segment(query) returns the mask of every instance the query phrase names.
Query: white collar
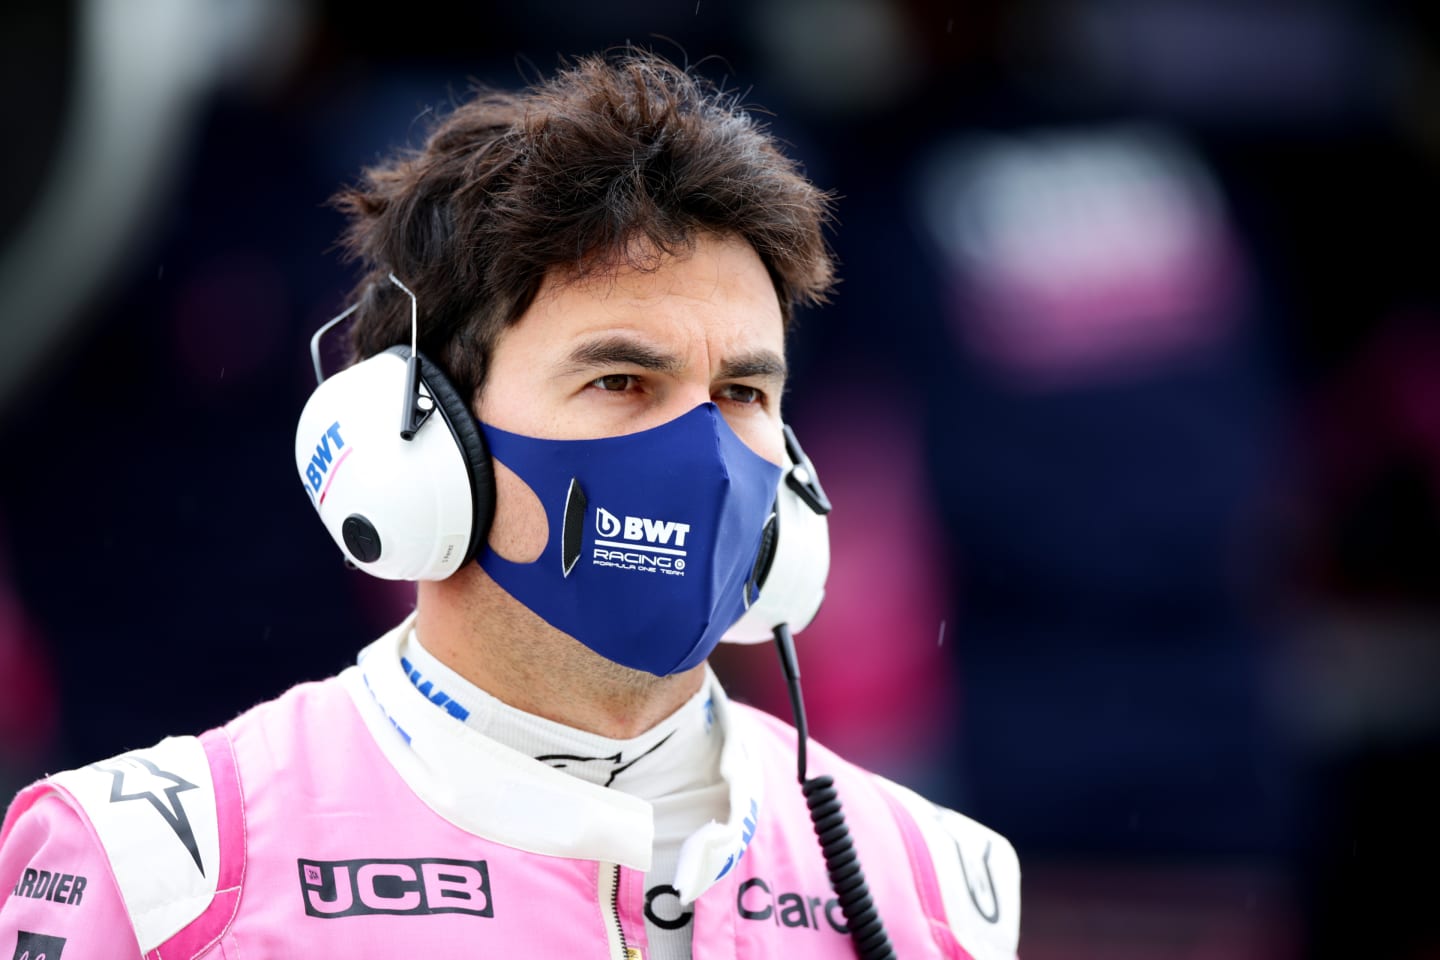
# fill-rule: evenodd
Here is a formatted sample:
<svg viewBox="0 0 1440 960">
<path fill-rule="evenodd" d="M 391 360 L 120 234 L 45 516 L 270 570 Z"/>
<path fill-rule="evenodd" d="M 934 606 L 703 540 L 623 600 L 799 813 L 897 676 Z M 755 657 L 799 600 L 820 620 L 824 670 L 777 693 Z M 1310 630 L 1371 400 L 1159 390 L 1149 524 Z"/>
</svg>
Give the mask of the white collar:
<svg viewBox="0 0 1440 960">
<path fill-rule="evenodd" d="M 383 754 L 420 799 L 443 819 L 474 835 L 531 853 L 616 863 L 641 871 L 650 870 L 654 832 L 653 807 L 647 801 L 583 781 L 498 743 L 438 710 L 409 680 L 400 664 L 400 643 L 413 627 L 414 615 L 361 651 L 357 664 L 340 675 Z M 730 789 L 730 816 L 726 823 L 710 822 L 683 842 L 674 884 L 686 901 L 695 899 L 732 868 L 752 839 L 763 800 L 763 779 L 757 762 L 747 749 L 721 686 L 712 680 L 715 722 L 723 737 L 720 772 Z"/>
<path fill-rule="evenodd" d="M 719 764 L 724 735 L 715 728 L 711 700 L 719 681 L 707 670 L 693 695 L 675 711 L 634 737 L 619 739 L 594 734 L 526 712 L 504 702 L 469 681 L 431 654 L 413 631 L 401 640 L 401 662 L 414 686 L 439 709 L 492 740 L 584 780 L 653 802 L 719 785 Z M 696 810 L 701 822 L 708 818 Z"/>
</svg>

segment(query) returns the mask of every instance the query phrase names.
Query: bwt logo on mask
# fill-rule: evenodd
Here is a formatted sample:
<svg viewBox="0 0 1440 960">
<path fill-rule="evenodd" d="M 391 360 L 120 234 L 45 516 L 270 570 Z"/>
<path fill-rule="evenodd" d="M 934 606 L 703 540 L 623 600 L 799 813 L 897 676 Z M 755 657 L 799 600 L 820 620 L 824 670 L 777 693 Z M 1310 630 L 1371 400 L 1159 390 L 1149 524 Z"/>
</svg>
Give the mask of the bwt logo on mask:
<svg viewBox="0 0 1440 960">
<path fill-rule="evenodd" d="M 602 507 L 597 507 L 595 525 L 598 536 L 592 555 L 594 565 L 633 571 L 683 576 L 686 565 L 685 542 L 691 528 L 691 524 L 626 515 L 623 520 Z"/>
<path fill-rule="evenodd" d="M 440 859 L 423 859 L 320 861 L 301 859 L 297 861 L 306 914 L 321 919 L 381 914 L 400 915 L 426 915 L 444 913 L 462 913 L 485 917 L 494 917 L 487 862 Z"/>
<path fill-rule="evenodd" d="M 686 538 L 690 530 L 690 524 L 639 517 L 626 516 L 623 521 L 602 507 L 597 507 L 596 530 L 600 537 L 610 539 L 620 536 L 626 543 L 619 545 L 645 547 L 640 544 L 657 545 L 669 545 L 673 541 L 675 547 L 684 547 Z M 684 551 L 680 549 L 679 554 L 683 555 Z"/>
</svg>

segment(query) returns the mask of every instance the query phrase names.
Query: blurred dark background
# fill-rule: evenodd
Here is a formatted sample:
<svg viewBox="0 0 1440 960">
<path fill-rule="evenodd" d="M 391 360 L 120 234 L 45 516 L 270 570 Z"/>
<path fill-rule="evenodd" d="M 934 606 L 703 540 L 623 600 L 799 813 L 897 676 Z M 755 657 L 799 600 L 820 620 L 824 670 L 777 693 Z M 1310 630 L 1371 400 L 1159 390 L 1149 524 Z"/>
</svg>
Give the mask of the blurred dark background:
<svg viewBox="0 0 1440 960">
<path fill-rule="evenodd" d="M 412 591 L 346 572 L 292 475 L 293 423 L 312 385 L 307 337 L 341 307 L 353 278 L 332 247 L 341 222 L 325 201 L 367 163 L 424 137 L 431 116 L 481 82 L 510 87 L 553 70 L 561 57 L 637 41 L 689 65 L 759 107 L 817 183 L 837 191 L 842 285 L 833 305 L 799 317 L 787 410 L 835 500 L 830 601 L 800 643 L 815 736 L 1002 831 L 1018 846 L 1025 872 L 1025 958 L 1440 958 L 1436 764 L 1440 754 L 1440 287 L 1434 261 L 1440 210 L 1440 9 L 1420 1 L 1242 0 L 712 0 L 362 5 L 276 0 L 76 0 L 7 4 L 0 17 L 0 691 L 0 793 L 40 774 L 214 725 L 298 681 L 332 674 L 409 607 Z M 786 712 L 770 650 L 723 648 L 715 663 L 735 695 Z"/>
</svg>

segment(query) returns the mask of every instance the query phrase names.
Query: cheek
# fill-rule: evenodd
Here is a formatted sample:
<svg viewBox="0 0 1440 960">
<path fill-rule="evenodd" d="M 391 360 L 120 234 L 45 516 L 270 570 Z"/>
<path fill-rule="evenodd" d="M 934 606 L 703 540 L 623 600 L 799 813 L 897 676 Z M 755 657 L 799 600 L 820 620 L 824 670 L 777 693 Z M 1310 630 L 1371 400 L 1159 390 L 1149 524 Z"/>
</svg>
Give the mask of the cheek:
<svg viewBox="0 0 1440 960">
<path fill-rule="evenodd" d="M 751 418 L 747 418 L 742 422 L 727 421 L 736 434 L 752 452 L 778 466 L 784 467 L 786 463 L 784 438 L 779 420 L 768 416 L 758 416 Z"/>
<path fill-rule="evenodd" d="M 541 503 L 531 488 L 506 466 L 495 460 L 494 469 L 496 488 L 496 513 L 488 539 L 489 545 L 502 557 L 512 562 L 527 563 L 538 559 L 548 541 L 548 521 Z"/>
</svg>

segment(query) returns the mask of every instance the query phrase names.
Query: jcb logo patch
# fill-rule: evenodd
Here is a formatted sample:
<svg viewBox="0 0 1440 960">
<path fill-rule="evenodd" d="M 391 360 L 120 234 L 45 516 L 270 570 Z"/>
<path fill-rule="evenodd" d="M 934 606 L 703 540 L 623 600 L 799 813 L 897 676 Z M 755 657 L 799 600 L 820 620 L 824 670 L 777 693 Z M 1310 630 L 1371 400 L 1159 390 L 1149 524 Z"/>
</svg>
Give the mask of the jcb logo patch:
<svg viewBox="0 0 1440 960">
<path fill-rule="evenodd" d="M 305 912 L 311 917 L 332 918 L 380 914 L 421 915 L 444 913 L 464 913 L 485 917 L 493 917 L 487 862 L 434 859 L 316 861 L 301 859 L 297 861 Z"/>
</svg>

